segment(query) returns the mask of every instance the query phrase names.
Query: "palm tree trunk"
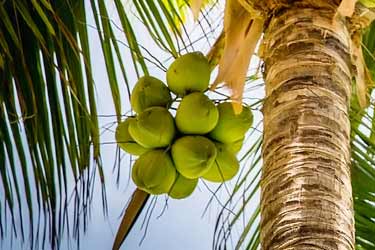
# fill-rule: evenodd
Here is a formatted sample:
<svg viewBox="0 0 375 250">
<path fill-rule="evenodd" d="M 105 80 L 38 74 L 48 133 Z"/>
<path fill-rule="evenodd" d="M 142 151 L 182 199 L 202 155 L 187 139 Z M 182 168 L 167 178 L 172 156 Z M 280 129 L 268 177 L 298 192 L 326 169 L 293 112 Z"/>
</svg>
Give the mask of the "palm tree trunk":
<svg viewBox="0 0 375 250">
<path fill-rule="evenodd" d="M 264 164 L 261 185 L 261 241 L 262 249 L 322 249 L 326 250 L 341 249 L 354 249 L 354 222 L 350 173 L 350 127 L 348 111 L 351 94 L 351 83 L 350 36 L 344 18 L 334 18 L 337 5 L 331 1 L 327 0 L 322 3 L 317 1 L 295 1 L 292 5 L 275 10 L 268 24 L 264 38 L 263 57 L 265 64 L 266 98 L 264 105 L 264 139 L 263 156 Z"/>
</svg>

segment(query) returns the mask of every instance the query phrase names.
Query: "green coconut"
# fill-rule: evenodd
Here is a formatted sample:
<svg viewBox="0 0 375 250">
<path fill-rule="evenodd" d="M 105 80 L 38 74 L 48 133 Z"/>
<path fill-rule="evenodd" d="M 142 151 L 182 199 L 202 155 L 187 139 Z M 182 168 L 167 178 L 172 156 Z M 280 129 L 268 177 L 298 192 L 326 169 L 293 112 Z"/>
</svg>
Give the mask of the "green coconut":
<svg viewBox="0 0 375 250">
<path fill-rule="evenodd" d="M 214 182 L 223 182 L 232 179 L 237 173 L 239 169 L 239 163 L 234 153 L 229 150 L 224 144 L 219 143 L 215 143 L 217 151 L 217 155 L 215 161 L 213 165 L 209 170 L 209 171 L 204 174 L 202 178 Z"/>
<path fill-rule="evenodd" d="M 186 198 L 192 194 L 196 187 L 198 182 L 198 179 L 188 179 L 183 176 L 180 174 L 179 173 L 170 191 L 169 192 L 169 196 L 175 199 L 181 199 Z"/>
<path fill-rule="evenodd" d="M 129 124 L 129 132 L 131 136 L 137 143 L 145 148 L 154 148 L 165 147 L 172 143 L 175 133 L 175 129 L 174 120 L 172 116 L 166 108 L 158 107 L 150 107 L 145 110 L 137 116 L 136 121 Z"/>
<path fill-rule="evenodd" d="M 210 137 L 220 142 L 225 143 L 232 143 L 239 140 L 245 136 L 245 134 L 251 126 L 253 121 L 253 116 L 251 111 L 248 107 L 244 106 L 242 111 L 240 114 L 236 115 L 234 111 L 230 102 L 221 103 L 217 106 L 219 111 L 219 120 L 216 126 L 209 134 Z"/>
<path fill-rule="evenodd" d="M 131 106 L 135 112 L 140 113 L 144 110 L 149 107 L 155 106 L 168 107 L 172 101 L 171 95 L 169 90 L 167 86 L 163 82 L 156 78 L 151 76 L 143 76 L 138 80 L 133 89 L 131 95 Z"/>
<path fill-rule="evenodd" d="M 125 120 L 119 123 L 116 129 L 115 136 L 116 141 L 119 147 L 125 151 L 133 155 L 137 155 L 138 156 L 144 153 L 148 150 L 135 142 L 131 136 L 128 129 L 130 123 L 136 122 L 136 118 L 130 117 Z"/>
<path fill-rule="evenodd" d="M 236 154 L 240 151 L 243 145 L 244 139 L 246 137 L 244 137 L 240 139 L 231 143 L 225 144 L 224 144 L 227 149 L 233 153 Z"/>
<path fill-rule="evenodd" d="M 159 194 L 168 193 L 172 187 L 177 177 L 177 173 L 170 156 L 165 150 L 158 149 L 160 150 L 151 150 L 141 155 L 135 162 L 133 166 L 132 173 L 132 178 L 137 187 L 142 190 L 151 194 L 157 195 Z"/>
<path fill-rule="evenodd" d="M 176 140 L 172 146 L 171 152 L 174 163 L 179 173 L 185 177 L 191 179 L 198 178 L 202 176 L 207 172 L 214 162 L 217 154 L 215 144 L 211 140 L 203 136 L 184 136 Z"/>
<path fill-rule="evenodd" d="M 169 89 L 177 95 L 183 96 L 191 92 L 201 92 L 205 91 L 208 87 L 209 82 L 210 78 L 210 66 L 208 61 L 206 57 L 200 52 L 194 52 L 183 55 L 178 58 L 172 63 L 167 71 L 167 82 Z"/>
<path fill-rule="evenodd" d="M 185 96 L 182 100 L 177 110 L 176 115 L 176 125 L 180 132 L 187 134 L 205 134 L 213 130 L 216 125 L 218 121 L 219 115 L 218 110 L 214 103 L 205 95 L 199 92 L 195 92 Z"/>
</svg>

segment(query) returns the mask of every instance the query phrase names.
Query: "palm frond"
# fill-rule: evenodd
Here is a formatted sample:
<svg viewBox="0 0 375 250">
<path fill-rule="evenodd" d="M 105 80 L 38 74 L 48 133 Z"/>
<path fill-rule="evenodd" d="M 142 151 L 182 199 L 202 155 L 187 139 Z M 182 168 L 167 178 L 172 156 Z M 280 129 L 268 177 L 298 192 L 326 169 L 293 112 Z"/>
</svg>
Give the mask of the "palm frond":
<svg viewBox="0 0 375 250">
<path fill-rule="evenodd" d="M 0 109 L 0 189 L 4 197 L 0 204 L 0 234 L 2 239 L 9 232 L 23 240 L 30 239 L 31 248 L 37 248 L 41 245 L 50 244 L 52 248 L 58 248 L 61 236 L 66 232 L 73 235 L 79 241 L 82 226 L 86 231 L 91 202 L 93 198 L 93 185 L 99 181 L 102 185 L 103 207 L 106 212 L 104 176 L 100 155 L 100 132 L 96 102 L 98 98 L 92 70 L 89 30 L 93 25 L 100 41 L 117 121 L 120 121 L 124 111 L 129 111 L 130 107 L 122 107 L 122 99 L 130 96 L 130 74 L 140 76 L 149 74 L 149 62 L 154 63 L 145 54 L 151 55 L 138 41 L 140 34 L 135 33 L 135 23 L 143 22 L 151 37 L 160 48 L 175 58 L 182 50 L 191 45 L 184 24 L 188 9 L 188 2 L 172 0 L 144 1 L 113 1 L 113 13 L 109 14 L 107 1 L 101 0 L 91 0 L 87 3 L 67 0 L 48 1 L 5 0 L 0 3 Z M 73 209 L 73 219 L 69 218 L 70 209 Z M 127 93 L 121 93 L 124 82 Z M 91 10 L 94 21 L 88 20 Z M 114 22 L 115 17 L 120 23 Z"/>
<path fill-rule="evenodd" d="M 147 193 L 137 188 L 134 192 L 129 203 L 128 204 L 122 220 L 116 235 L 113 245 L 113 250 L 118 250 L 121 246 L 126 237 L 133 227 L 138 217 L 142 211 L 147 202 L 148 199 L 150 195 Z"/>
<path fill-rule="evenodd" d="M 104 0 L 91 1 L 91 5 L 85 6 L 83 1 L 18 1 L 7 0 L 0 3 L 0 53 L 1 57 L 0 72 L 0 146 L 1 156 L 0 161 L 1 191 L 4 195 L 4 201 L 0 205 L 0 229 L 2 237 L 9 231 L 22 240 L 29 239 L 32 247 L 39 248 L 38 244 L 51 244 L 52 248 L 58 247 L 61 236 L 65 231 L 70 232 L 79 240 L 80 228 L 86 229 L 92 198 L 95 172 L 99 172 L 99 180 L 102 184 L 104 209 L 105 207 L 104 176 L 100 156 L 100 145 L 98 117 L 96 103 L 97 97 L 92 71 L 87 20 L 87 10 L 92 10 L 103 50 L 114 106 L 119 121 L 121 116 L 121 109 L 119 87 L 120 81 L 114 65 L 119 62 L 128 89 L 127 75 L 121 55 L 118 41 L 113 31 L 114 25 L 109 17 Z M 122 21 L 134 62 L 133 66 L 139 75 L 147 73 L 147 68 L 131 26 L 127 21 L 127 13 L 120 1 L 116 1 L 116 10 Z M 74 204 L 70 205 L 74 211 L 73 220 L 69 218 L 68 208 L 70 198 Z"/>
<path fill-rule="evenodd" d="M 9 213 L 12 218 L 21 217 L 19 226 L 12 220 L 13 232 L 24 240 L 27 231 L 31 240 L 31 246 L 38 242 L 36 238 L 48 239 L 53 247 L 57 246 L 64 227 L 69 227 L 66 211 L 70 192 L 74 193 L 75 213 L 83 213 L 82 221 L 85 225 L 87 221 L 86 204 L 90 204 L 90 173 L 98 169 L 101 174 L 99 133 L 93 80 L 91 74 L 90 54 L 87 33 L 85 7 L 83 3 L 64 1 L 4 1 L 0 6 L 2 18 L 0 22 L 0 53 L 4 59 L 0 72 L 1 133 L 0 142 L 3 159 L 1 165 L 2 187 L 5 192 L 5 201 L 2 205 L 0 216 L 3 222 Z M 68 187 L 67 184 L 71 179 L 76 187 Z M 73 225 L 79 225 L 80 221 L 77 215 Z M 25 204 L 27 213 L 26 218 L 22 211 Z M 45 225 L 40 224 L 40 217 L 44 217 Z M 30 225 L 28 229 L 24 229 L 26 225 Z"/>
</svg>

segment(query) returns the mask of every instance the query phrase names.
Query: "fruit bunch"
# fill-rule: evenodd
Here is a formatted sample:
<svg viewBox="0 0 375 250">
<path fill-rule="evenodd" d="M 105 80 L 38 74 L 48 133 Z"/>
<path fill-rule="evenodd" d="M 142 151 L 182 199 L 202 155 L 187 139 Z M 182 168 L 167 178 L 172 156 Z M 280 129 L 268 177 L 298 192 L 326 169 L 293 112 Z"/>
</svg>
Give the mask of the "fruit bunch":
<svg viewBox="0 0 375 250">
<path fill-rule="evenodd" d="M 178 58 L 172 63 L 167 72 L 167 85 L 158 79 L 151 76 L 145 76 L 139 79 L 133 89 L 131 96 L 131 107 L 138 114 L 134 117 L 130 117 L 120 123 L 116 130 L 116 141 L 123 150 L 133 155 L 139 156 L 133 165 L 132 174 L 132 179 L 139 189 L 155 195 L 166 193 L 172 198 L 181 199 L 187 197 L 194 191 L 199 178 L 214 182 L 224 182 L 234 177 L 238 171 L 239 165 L 236 155 L 241 148 L 246 131 L 250 128 L 253 118 L 249 107 L 243 107 L 242 114 L 236 115 L 230 102 L 223 102 L 216 104 L 204 93 L 208 88 L 210 76 L 210 66 L 204 55 L 198 51 L 184 55 Z M 179 104 L 174 116 L 170 112 L 173 102 Z M 172 99 L 171 91 L 175 97 Z"/>
</svg>

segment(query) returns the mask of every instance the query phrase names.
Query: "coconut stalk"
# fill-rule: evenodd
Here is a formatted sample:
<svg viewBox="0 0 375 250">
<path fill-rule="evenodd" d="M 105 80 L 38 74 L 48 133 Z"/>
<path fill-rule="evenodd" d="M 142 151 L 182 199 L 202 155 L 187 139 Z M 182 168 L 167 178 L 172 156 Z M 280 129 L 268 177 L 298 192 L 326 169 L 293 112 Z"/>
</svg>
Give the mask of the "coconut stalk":
<svg viewBox="0 0 375 250">
<path fill-rule="evenodd" d="M 265 66 L 266 97 L 263 110 L 264 120 L 263 168 L 261 186 L 261 241 L 262 249 L 354 249 L 354 222 L 352 193 L 350 175 L 350 124 L 348 114 L 351 91 L 352 68 L 350 51 L 351 39 L 345 19 L 336 15 L 338 1 L 295 1 L 291 4 L 276 8 L 275 1 L 263 1 L 265 8 L 274 8 L 266 27 L 262 52 Z"/>
</svg>

